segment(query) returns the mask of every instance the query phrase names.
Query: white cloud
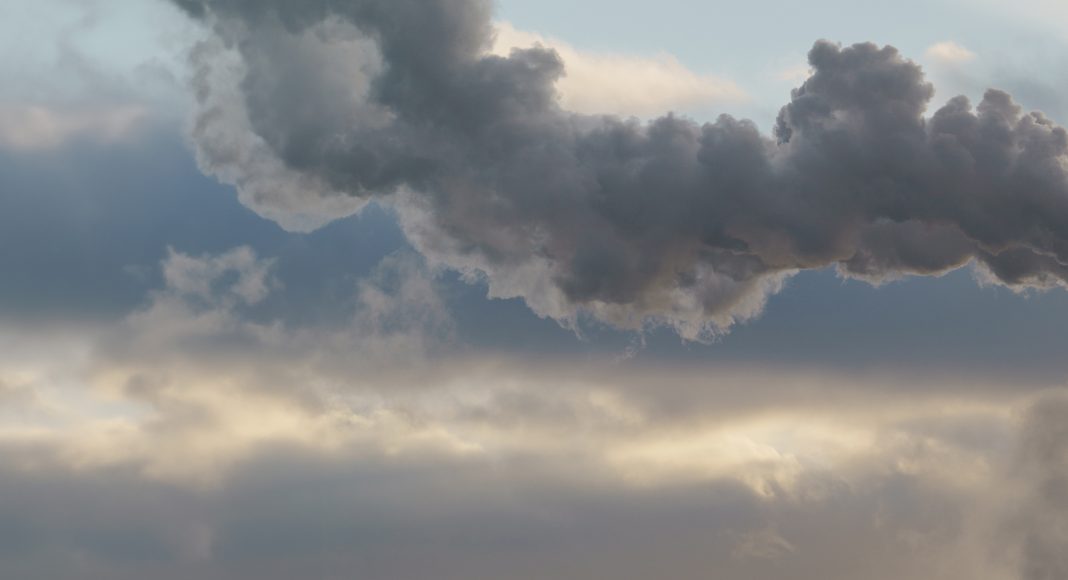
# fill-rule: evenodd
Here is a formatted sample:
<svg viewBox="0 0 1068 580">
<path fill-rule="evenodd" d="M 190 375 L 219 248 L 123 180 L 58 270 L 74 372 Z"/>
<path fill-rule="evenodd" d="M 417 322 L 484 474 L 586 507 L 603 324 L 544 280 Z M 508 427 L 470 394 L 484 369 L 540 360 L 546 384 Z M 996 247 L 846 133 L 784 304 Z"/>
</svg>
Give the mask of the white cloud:
<svg viewBox="0 0 1068 580">
<path fill-rule="evenodd" d="M 495 54 L 506 55 L 514 48 L 526 48 L 538 44 L 555 49 L 565 63 L 566 76 L 557 84 L 564 108 L 577 112 L 593 114 L 607 113 L 642 117 L 661 114 L 691 107 L 743 101 L 746 97 L 744 91 L 733 82 L 713 76 L 700 74 L 687 68 L 672 55 L 665 53 L 649 56 L 641 56 L 581 50 L 564 41 L 517 29 L 509 23 L 501 22 L 497 24 L 496 40 L 492 50 Z"/>
<path fill-rule="evenodd" d="M 926 50 L 925 54 L 929 59 L 946 64 L 959 64 L 972 61 L 976 58 L 975 53 L 961 45 L 951 41 L 945 41 L 934 44 Z"/>
</svg>

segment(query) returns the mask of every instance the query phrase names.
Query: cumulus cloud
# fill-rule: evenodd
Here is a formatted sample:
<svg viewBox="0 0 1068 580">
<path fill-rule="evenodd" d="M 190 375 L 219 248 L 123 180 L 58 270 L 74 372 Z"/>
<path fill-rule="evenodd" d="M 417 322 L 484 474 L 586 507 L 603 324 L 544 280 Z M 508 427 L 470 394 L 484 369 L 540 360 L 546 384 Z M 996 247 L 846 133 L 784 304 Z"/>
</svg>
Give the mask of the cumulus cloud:
<svg viewBox="0 0 1068 580">
<path fill-rule="evenodd" d="M 1039 113 L 1024 114 L 1006 93 L 990 90 L 976 109 L 961 96 L 925 116 L 934 92 L 918 66 L 889 46 L 816 44 L 808 56 L 812 73 L 783 108 L 772 136 L 761 134 L 753 123 L 727 116 L 703 125 L 671 114 L 648 122 L 570 112 L 562 105 L 559 81 L 567 75 L 566 56 L 546 46 L 512 50 L 507 57 L 487 53 L 495 41 L 489 1 L 435 2 L 416 10 L 405 4 L 377 2 L 251 5 L 235 1 L 179 0 L 179 4 L 208 23 L 246 69 L 235 97 L 247 109 L 248 127 L 285 172 L 318 183 L 259 198 L 274 216 L 308 197 L 359 200 L 375 197 L 396 202 L 409 238 L 430 260 L 487 282 L 491 296 L 523 298 L 536 313 L 573 325 L 586 316 L 628 330 L 666 323 L 690 340 L 709 336 L 760 313 L 766 301 L 797 270 L 836 266 L 843 274 L 876 282 L 909 274 L 931 275 L 974 263 L 993 281 L 1015 287 L 1063 287 L 1067 272 L 1068 177 L 1066 132 Z M 227 144 L 230 124 L 215 119 L 208 108 L 198 117 L 200 155 L 207 171 L 238 157 Z M 264 177 L 246 164 L 236 163 L 228 174 L 233 182 Z"/>
</svg>

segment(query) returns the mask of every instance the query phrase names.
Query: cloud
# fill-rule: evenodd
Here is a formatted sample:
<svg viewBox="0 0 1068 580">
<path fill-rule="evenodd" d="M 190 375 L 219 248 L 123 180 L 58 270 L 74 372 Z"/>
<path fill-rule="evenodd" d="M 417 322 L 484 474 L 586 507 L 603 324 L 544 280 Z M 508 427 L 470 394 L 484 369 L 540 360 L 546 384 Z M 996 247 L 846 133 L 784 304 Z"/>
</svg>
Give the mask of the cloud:
<svg viewBox="0 0 1068 580">
<path fill-rule="evenodd" d="M 168 257 L 163 266 L 163 274 L 168 290 L 179 296 L 193 297 L 209 300 L 218 292 L 213 286 L 228 273 L 234 273 L 238 278 L 224 289 L 224 300 L 229 301 L 236 299 L 247 304 L 254 304 L 263 300 L 268 292 L 270 262 L 260 262 L 251 248 L 246 246 L 231 250 L 221 255 L 200 259 L 178 253 L 171 249 Z"/>
<path fill-rule="evenodd" d="M 446 348 L 453 326 L 432 278 L 416 257 L 401 254 L 386 258 L 371 275 L 350 289 L 355 299 L 348 312 L 349 320 L 329 329 L 316 326 L 293 326 L 272 314 L 270 301 L 284 289 L 274 275 L 274 260 L 260 258 L 245 246 L 216 255 L 192 256 L 171 250 L 162 265 L 164 286 L 150 295 L 148 302 L 115 325 L 107 325 L 82 338 L 89 344 L 71 345 L 53 340 L 55 356 L 74 362 L 71 369 L 29 357 L 22 351 L 40 349 L 40 345 L 8 350 L 25 364 L 0 359 L 0 393 L 30 405 L 13 418 L 0 416 L 0 433 L 24 444 L 48 444 L 66 466 L 90 469 L 125 465 L 152 479 L 208 485 L 226 475 L 228 466 L 264 445 L 285 444 L 325 452 L 339 445 L 358 443 L 384 454 L 431 448 L 461 452 L 466 448 L 462 441 L 433 425 L 423 429 L 401 410 L 380 403 L 377 383 L 385 372 L 402 367 L 420 376 L 431 356 Z M 368 390 L 358 409 L 342 396 L 348 387 Z"/>
<path fill-rule="evenodd" d="M 973 52 L 962 46 L 951 41 L 945 41 L 934 44 L 926 50 L 925 54 L 929 59 L 946 64 L 958 64 L 973 61 L 976 56 Z"/>
<path fill-rule="evenodd" d="M 251 205 L 270 216 L 303 206 L 308 197 L 349 201 L 376 198 L 395 203 L 410 241 L 431 261 L 487 283 L 491 297 L 522 298 L 536 313 L 573 327 L 588 318 L 629 330 L 668 324 L 688 339 L 707 338 L 760 314 L 766 301 L 797 271 L 835 266 L 845 275 L 877 282 L 907 275 L 938 275 L 973 262 L 1000 285 L 1046 289 L 1066 284 L 1068 254 L 1068 136 L 1042 114 L 1024 114 L 1006 93 L 990 90 L 975 110 L 965 98 L 956 98 L 926 117 L 933 91 L 918 66 L 889 46 L 816 44 L 808 56 L 813 72 L 782 110 L 773 136 L 762 135 L 753 123 L 725 116 L 704 125 L 671 115 L 647 122 L 569 112 L 561 105 L 558 81 L 567 74 L 565 58 L 546 47 L 515 50 L 506 57 L 486 54 L 494 39 L 490 2 L 432 3 L 417 13 L 394 3 L 318 4 L 313 9 L 276 4 L 252 12 L 241 2 L 184 0 L 178 3 L 207 22 L 245 68 L 237 98 L 246 105 L 251 130 L 287 173 L 323 186 L 278 189 Z M 210 172 L 236 157 L 225 143 L 234 134 L 206 108 L 201 110 L 197 140 L 203 167 Z M 238 162 L 230 181 L 266 178 Z"/>
<path fill-rule="evenodd" d="M 724 480 L 762 500 L 804 497 L 806 481 L 826 469 L 846 479 L 855 465 L 861 474 L 890 454 L 897 468 L 954 486 L 982 485 L 990 475 L 984 459 L 1006 435 L 1012 404 L 1031 396 L 947 383 L 946 379 L 909 379 L 924 386 L 907 399 L 886 399 L 885 394 L 900 391 L 900 377 L 868 374 L 860 387 L 851 375 L 792 370 L 758 370 L 742 366 L 716 368 L 646 367 L 641 364 L 529 360 L 469 351 L 454 343 L 453 322 L 432 275 L 417 257 L 401 253 L 386 258 L 371 275 L 352 286 L 354 300 L 347 323 L 330 328 L 289 323 L 265 310 L 285 288 L 274 278 L 275 262 L 242 247 L 214 255 L 192 256 L 172 250 L 162 263 L 163 286 L 150 294 L 147 303 L 117 323 L 63 338 L 0 335 L 0 385 L 14 415 L 0 415 L 0 444 L 49 448 L 48 462 L 73 470 L 122 470 L 143 479 L 206 490 L 226 484 L 246 463 L 275 448 L 328 461 L 362 458 L 406 465 L 456 461 L 482 463 L 535 457 L 552 478 L 571 478 L 569 465 L 582 465 L 582 475 L 625 489 L 668 489 Z M 30 469 L 37 459 L 27 455 L 20 464 Z M 973 393 L 974 400 L 963 400 L 958 392 Z"/>
<path fill-rule="evenodd" d="M 536 578 L 642 579 L 669 572 L 676 578 L 700 578 L 712 566 L 724 580 L 758 577 L 843 580 L 863 574 L 875 580 L 933 575 L 951 579 L 1000 580 L 1010 578 L 993 565 L 972 566 L 984 560 L 981 546 L 959 541 L 955 533 L 968 507 L 964 500 L 910 478 L 878 477 L 849 489 L 828 478 L 812 478 L 811 491 L 828 490 L 828 496 L 807 501 L 761 500 L 726 482 L 707 482 L 700 486 L 652 490 L 624 489 L 575 475 L 546 474 L 534 466 L 500 475 L 500 464 L 464 460 L 411 466 L 351 455 L 328 459 L 304 456 L 276 447 L 247 462 L 216 491 L 198 492 L 133 477 L 123 470 L 70 471 L 52 463 L 33 470 L 16 470 L 6 460 L 1 469 L 6 483 L 0 499 L 8 508 L 0 529 L 9 540 L 0 570 L 17 578 L 37 572 L 53 579 L 232 578 L 342 577 L 358 568 L 361 578 L 531 579 Z M 768 534 L 769 520 L 778 520 L 777 538 Z M 7 448 L 5 458 L 17 457 L 20 450 Z"/>
<path fill-rule="evenodd" d="M 1023 499 L 1014 505 L 1019 509 L 1012 516 L 1007 533 L 1015 540 L 1020 564 L 1020 577 L 1024 580 L 1050 580 L 1068 577 L 1068 557 L 1063 548 L 1068 542 L 1068 445 L 1068 400 L 1063 393 L 1054 393 L 1043 398 L 1026 412 L 1015 467 L 1017 471 L 1017 489 L 1022 488 Z"/>
<path fill-rule="evenodd" d="M 321 178 L 309 173 L 292 170 L 255 130 L 250 119 L 249 104 L 241 95 L 241 80 L 246 74 L 246 65 L 219 41 L 203 40 L 193 50 L 190 57 L 196 68 L 193 84 L 200 109 L 190 131 L 197 144 L 197 159 L 204 171 L 237 188 L 242 203 L 292 231 L 311 231 L 338 218 L 356 213 L 366 204 L 364 200 L 342 194 Z M 292 66 L 313 75 L 322 68 L 315 60 L 316 36 L 309 34 L 305 39 L 293 39 L 291 50 L 309 61 Z M 348 89 L 360 92 L 360 79 L 367 80 L 360 60 L 355 60 L 348 78 L 334 77 L 337 82 L 346 83 L 354 79 L 355 87 L 333 87 L 330 93 Z M 337 57 L 354 48 L 343 44 Z M 310 43 L 313 48 L 301 53 L 298 49 Z M 288 82 L 285 78 L 275 78 L 270 82 L 279 83 Z M 316 106 L 308 104 L 305 111 L 316 111 Z M 328 122 L 343 123 L 348 120 L 336 119 Z M 311 114 L 320 114 L 329 109 L 321 109 Z"/>
<path fill-rule="evenodd" d="M 700 75 L 688 69 L 674 57 L 668 54 L 646 57 L 593 52 L 580 50 L 561 40 L 518 29 L 506 22 L 497 22 L 491 53 L 506 58 L 512 50 L 541 46 L 554 50 L 562 61 L 566 74 L 556 82 L 562 106 L 568 110 L 588 114 L 607 114 L 642 116 L 659 115 L 665 111 L 738 102 L 745 98 L 745 93 L 734 83 L 708 75 Z"/>
<path fill-rule="evenodd" d="M 84 110 L 60 108 L 41 105 L 0 105 L 0 147 L 23 152 L 33 152 L 58 148 L 76 139 L 83 139 L 105 144 L 128 138 L 146 119 L 148 111 L 142 106 L 115 106 Z"/>
<path fill-rule="evenodd" d="M 93 397 L 127 409 L 105 414 L 80 404 L 81 415 L 29 431 L 0 430 L 0 463 L 6 485 L 0 493 L 5 547 L 34 546 L 0 557 L 0 572 L 16 576 L 27 570 L 57 578 L 282 578 L 343 575 L 357 566 L 367 578 L 426 577 L 481 579 L 501 577 L 646 578 L 668 569 L 678 578 L 699 578 L 712 566 L 722 578 L 813 578 L 825 579 L 923 577 L 1009 579 L 1002 562 L 987 559 L 991 549 L 985 527 L 1000 505 L 997 445 L 973 445 L 972 429 L 998 442 L 1007 430 L 1010 405 L 929 394 L 887 405 L 861 393 L 829 410 L 821 405 L 838 389 L 850 393 L 848 381 L 822 377 L 723 375 L 715 380 L 661 372 L 586 373 L 560 365 L 527 365 L 444 360 L 420 378 L 396 368 L 388 376 L 329 372 L 352 350 L 332 349 L 330 333 L 318 336 L 320 348 L 277 351 L 226 341 L 214 345 L 226 354 L 211 361 L 189 341 L 144 341 L 151 328 L 133 326 L 131 340 L 160 351 L 139 365 L 107 355 L 95 361 Z M 780 395 L 749 409 L 722 396 L 709 405 L 707 390 L 745 394 L 747 386 Z M 808 395 L 785 401 L 800 382 L 809 385 Z M 661 407 L 673 399 L 686 410 L 681 417 Z M 687 379 L 708 388 L 686 389 Z"/>
<path fill-rule="evenodd" d="M 786 67 L 779 70 L 775 77 L 779 81 L 789 82 L 797 84 L 801 84 L 811 76 L 812 72 L 811 66 L 806 62 Z"/>
<path fill-rule="evenodd" d="M 594 578 L 702 577 L 713 567 L 722 578 L 889 579 L 920 577 L 1007 580 L 1022 566 L 1053 565 L 1055 539 L 1032 510 L 1055 515 L 1046 505 L 1047 481 L 1056 482 L 1058 408 L 1020 387 L 963 378 L 842 373 L 729 365 L 668 365 L 507 357 L 458 347 L 437 280 L 416 255 L 395 253 L 350 288 L 354 298 L 347 322 L 334 327 L 296 324 L 272 315 L 272 301 L 287 294 L 274 259 L 241 247 L 215 254 L 191 255 L 172 249 L 161 262 L 161 286 L 122 321 L 93 328 L 0 333 L 0 475 L 5 483 L 0 492 L 0 576 L 65 578 L 278 578 L 343 576 L 358 568 L 368 578 Z M 1018 441 L 1024 469 L 1008 470 Z M 1018 433 L 1015 412 L 1036 408 Z M 1028 515 L 1004 525 L 1006 509 Z M 1022 493 L 1006 495 L 1022 473 Z M 916 388 L 900 397 L 903 382 Z"/>
<path fill-rule="evenodd" d="M 492 56 L 489 3 L 353 0 L 328 14 L 308 12 L 311 2 L 183 2 L 213 28 L 193 54 L 200 111 L 191 128 L 204 168 L 239 186 L 244 203 L 294 229 L 309 229 L 375 201 L 393 205 L 419 254 L 397 251 L 360 279 L 358 251 L 383 247 L 368 237 L 269 236 L 212 205 L 179 206 L 142 192 L 172 185 L 177 199 L 205 184 L 158 171 L 151 155 L 124 157 L 111 166 L 87 155 L 83 169 L 61 172 L 67 152 L 34 170 L 73 183 L 70 195 L 1 173 L 27 195 L 8 196 L 13 268 L 31 294 L 70 288 L 37 309 L 81 300 L 112 263 L 163 261 L 138 281 L 155 289 L 117 320 L 54 320 L 0 331 L 0 577 L 70 579 L 496 578 L 689 578 L 830 580 L 924 578 L 999 580 L 1064 576 L 1064 395 L 1036 396 L 1024 347 L 997 349 L 987 363 L 1015 376 L 1004 383 L 970 363 L 968 375 L 904 368 L 890 345 L 911 335 L 892 328 L 871 351 L 891 371 L 838 373 L 777 359 L 759 339 L 755 362 L 619 360 L 586 352 L 513 356 L 459 340 L 443 268 L 485 284 L 493 296 L 521 296 L 535 312 L 575 325 L 589 317 L 628 329 L 668 323 L 685 337 L 700 338 L 757 315 L 796 270 L 832 265 L 875 284 L 908 273 L 938 274 L 971 260 L 984 280 L 1019 288 L 1063 285 L 1059 178 L 1064 176 L 1063 132 L 1037 115 L 1021 115 L 1003 93 L 991 92 L 975 112 L 958 100 L 928 116 L 929 90 L 915 66 L 885 47 L 816 45 L 811 73 L 785 109 L 773 137 L 730 117 L 705 125 L 670 116 L 646 122 L 571 112 L 553 80 L 564 65 L 551 52 L 535 49 Z M 855 329 L 886 318 L 850 319 L 846 340 L 827 344 L 804 335 L 806 318 L 781 350 L 798 358 L 857 342 Z M 130 191 L 121 197 L 97 197 L 83 176 L 104 174 Z M 194 231 L 184 243 L 164 232 L 183 210 Z M 77 256 L 80 275 L 28 245 Z M 948 339 L 931 357 L 974 350 Z M 85 233 L 114 233 L 99 247 Z M 49 279 L 32 268 L 65 271 Z M 62 217 L 88 208 L 85 220 Z"/>
<path fill-rule="evenodd" d="M 191 256 L 171 249 L 161 265 L 163 285 L 122 321 L 63 339 L 1 336 L 5 357 L 0 357 L 0 392 L 19 402 L 18 416 L 4 416 L 0 433 L 24 444 L 35 442 L 52 446 L 65 466 L 95 469 L 125 465 L 150 479 L 210 484 L 226 478 L 231 468 L 270 445 L 294 446 L 311 453 L 359 452 L 389 456 L 497 457 L 533 455 L 555 458 L 582 456 L 584 463 L 635 487 L 661 487 L 727 478 L 763 497 L 790 492 L 813 465 L 843 463 L 880 445 L 872 421 L 889 428 L 906 419 L 919 422 L 906 428 L 925 437 L 954 440 L 954 430 L 924 433 L 921 417 L 986 417 L 993 421 L 1003 412 L 1001 404 L 962 405 L 948 385 L 933 384 L 919 409 L 913 401 L 879 405 L 876 415 L 861 411 L 872 396 L 896 390 L 897 379 L 868 377 L 864 390 L 852 388 L 852 378 L 722 368 L 710 379 L 705 369 L 664 369 L 617 363 L 607 367 L 561 359 L 559 365 L 467 350 L 455 343 L 452 320 L 433 275 L 416 256 L 401 253 L 386 258 L 368 277 L 351 286 L 354 299 L 346 322 L 329 327 L 288 322 L 272 313 L 271 302 L 287 292 L 274 275 L 275 262 L 243 246 L 215 255 Z M 924 469 L 944 468 L 959 476 L 973 468 L 941 458 Z M 831 396 L 841 406 L 810 405 Z M 586 433 L 580 443 L 571 439 L 574 432 Z"/>
<path fill-rule="evenodd" d="M 78 140 L 93 145 L 113 145 L 119 141 L 130 141 L 135 132 L 149 124 L 176 123 L 187 113 L 180 77 L 181 61 L 175 51 L 177 41 L 183 44 L 195 29 L 183 21 L 173 5 L 165 2 L 138 3 L 125 0 L 95 0 L 83 3 L 65 0 L 42 0 L 35 3 L 5 6 L 0 24 L 0 74 L 6 81 L 0 89 L 0 149 L 26 153 L 44 154 Z"/>
</svg>

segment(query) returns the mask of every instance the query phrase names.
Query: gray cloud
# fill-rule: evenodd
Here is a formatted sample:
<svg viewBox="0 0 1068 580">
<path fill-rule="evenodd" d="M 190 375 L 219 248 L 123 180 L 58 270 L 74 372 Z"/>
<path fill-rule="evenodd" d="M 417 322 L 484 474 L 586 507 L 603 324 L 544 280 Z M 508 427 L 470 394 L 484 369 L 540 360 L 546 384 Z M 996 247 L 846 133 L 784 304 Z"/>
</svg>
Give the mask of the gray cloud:
<svg viewBox="0 0 1068 580">
<path fill-rule="evenodd" d="M 1036 403 L 1027 413 L 1016 466 L 1018 477 L 1025 487 L 1025 495 L 1010 527 L 1018 539 L 1021 579 L 1026 580 L 1053 580 L 1068 578 L 1068 554 L 1064 551 L 1068 541 L 1068 398 L 1061 394 L 1048 396 Z"/>
<path fill-rule="evenodd" d="M 951 580 L 1008 578 L 995 570 L 971 564 L 983 560 L 975 545 L 956 546 L 965 506 L 945 491 L 906 475 L 879 476 L 854 487 L 824 475 L 805 483 L 817 498 L 764 500 L 728 480 L 651 491 L 611 487 L 592 479 L 569 478 L 537 468 L 501 480 L 493 463 L 449 462 L 417 466 L 391 465 L 372 458 L 341 464 L 276 448 L 266 449 L 217 491 L 191 491 L 134 477 L 122 470 L 75 472 L 48 464 L 29 472 L 0 468 L 6 482 L 0 501 L 6 516 L 0 525 L 4 541 L 0 570 L 13 578 L 85 579 L 184 578 L 322 578 L 415 579 L 431 577 L 475 580 L 492 578 L 639 579 L 668 575 L 682 579 L 706 577 L 710 567 L 722 578 L 883 579 L 937 575 Z M 3 450 L 6 459 L 17 451 Z"/>
<path fill-rule="evenodd" d="M 925 118 L 933 92 L 919 67 L 890 47 L 860 44 L 845 48 L 819 41 L 808 55 L 814 72 L 781 111 L 773 138 L 761 134 L 752 122 L 724 116 L 707 125 L 670 115 L 649 122 L 569 113 L 559 107 L 554 84 L 565 72 L 556 53 L 539 47 L 513 51 L 507 59 L 486 53 L 493 35 L 489 1 L 399 3 L 378 1 L 308 3 L 178 0 L 192 14 L 204 19 L 245 68 L 238 91 L 253 135 L 287 171 L 358 198 L 391 197 L 398 205 L 409 240 L 430 259 L 487 281 L 491 297 L 522 297 L 536 313 L 573 325 L 583 314 L 625 329 L 666 322 L 690 339 L 721 331 L 760 312 L 766 300 L 795 271 L 836 265 L 844 275 L 875 281 L 911 274 L 937 274 L 975 262 L 988 280 L 1016 287 L 1053 288 L 1068 279 L 1068 134 L 1039 113 L 1024 114 L 1006 93 L 990 90 L 975 110 L 960 96 Z M 209 172 L 230 155 L 225 124 L 195 134 Z M 274 216 L 307 190 L 285 192 L 263 212 Z M 253 166 L 220 173 L 238 185 L 257 177 Z M 198 117 L 198 128 L 214 126 L 210 106 Z M 199 86 L 203 104 L 215 87 Z"/>
<path fill-rule="evenodd" d="M 795 437 L 754 432 L 737 411 L 726 423 L 742 420 L 736 435 L 695 448 L 682 467 L 690 476 L 633 481 L 605 461 L 604 451 L 663 433 L 669 446 L 704 438 L 724 420 L 678 422 L 652 416 L 636 420 L 617 415 L 608 398 L 585 397 L 578 387 L 520 386 L 522 401 L 505 393 L 495 399 L 486 453 L 451 453 L 430 441 L 405 447 L 404 438 L 441 429 L 476 434 L 483 428 L 477 416 L 453 414 L 440 406 L 471 405 L 449 396 L 421 408 L 397 409 L 397 425 L 368 423 L 383 414 L 350 408 L 348 421 L 315 405 L 297 413 L 319 415 L 297 432 L 329 420 L 330 432 L 265 434 L 238 456 L 213 466 L 209 485 L 193 485 L 151 467 L 166 462 L 180 470 L 194 469 L 203 454 L 214 454 L 245 428 L 234 425 L 234 412 L 247 413 L 255 430 L 278 420 L 257 384 L 241 385 L 244 362 L 228 369 L 206 369 L 167 395 L 184 399 L 186 406 L 156 400 L 148 426 L 114 442 L 116 453 L 98 462 L 71 450 L 100 436 L 72 434 L 51 440 L 0 438 L 0 539 L 0 573 L 14 578 L 341 578 L 538 578 L 703 578 L 711 568 L 722 578 L 878 579 L 921 578 L 1008 580 L 1000 561 L 989 562 L 984 518 L 998 509 L 999 475 L 975 478 L 996 453 L 991 445 L 973 446 L 971 431 L 1000 439 L 1004 424 L 997 414 L 946 419 L 954 403 L 934 409 L 922 403 L 905 410 L 907 419 L 927 414 L 944 432 L 882 416 L 868 400 L 854 411 L 871 414 L 859 436 L 872 444 L 850 451 L 848 422 L 822 436 L 816 408 L 794 409 L 795 418 L 777 426 Z M 701 465 L 739 453 L 752 453 L 725 471 L 705 471 Z M 796 472 L 778 478 L 765 462 L 797 466 Z M 651 456 L 639 460 L 638 471 L 655 472 L 664 467 Z M 812 435 L 825 438 L 810 450 L 787 448 Z M 769 479 L 759 492 L 746 477 L 767 472 Z M 782 454 L 769 455 L 764 444 L 778 440 Z M 231 404 L 205 394 L 229 390 Z M 847 453 L 822 455 L 842 443 Z M 176 363 L 164 364 L 159 373 L 178 371 Z M 392 432 L 362 438 L 359 430 Z M 229 421 L 204 420 L 222 413 Z M 130 401 L 147 402 L 144 391 Z M 702 407 L 719 414 L 721 404 Z M 517 383 L 510 374 L 497 382 Z M 594 390 L 612 389 L 609 380 Z M 660 375 L 657 386 L 673 377 Z"/>
</svg>

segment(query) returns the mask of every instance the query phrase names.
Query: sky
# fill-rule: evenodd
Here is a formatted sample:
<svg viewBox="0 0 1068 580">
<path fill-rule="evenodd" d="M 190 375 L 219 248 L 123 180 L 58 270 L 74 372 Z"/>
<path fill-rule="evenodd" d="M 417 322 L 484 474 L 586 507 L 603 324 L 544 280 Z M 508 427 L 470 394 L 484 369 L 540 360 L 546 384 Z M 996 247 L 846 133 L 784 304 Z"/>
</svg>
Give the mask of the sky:
<svg viewBox="0 0 1068 580">
<path fill-rule="evenodd" d="M 1066 6 L 1054 1 L 933 0 L 875 4 L 829 0 L 782 2 L 432 0 L 17 0 L 0 4 L 0 497 L 0 577 L 15 579 L 571 579 L 1068 580 L 1068 131 Z"/>
</svg>

